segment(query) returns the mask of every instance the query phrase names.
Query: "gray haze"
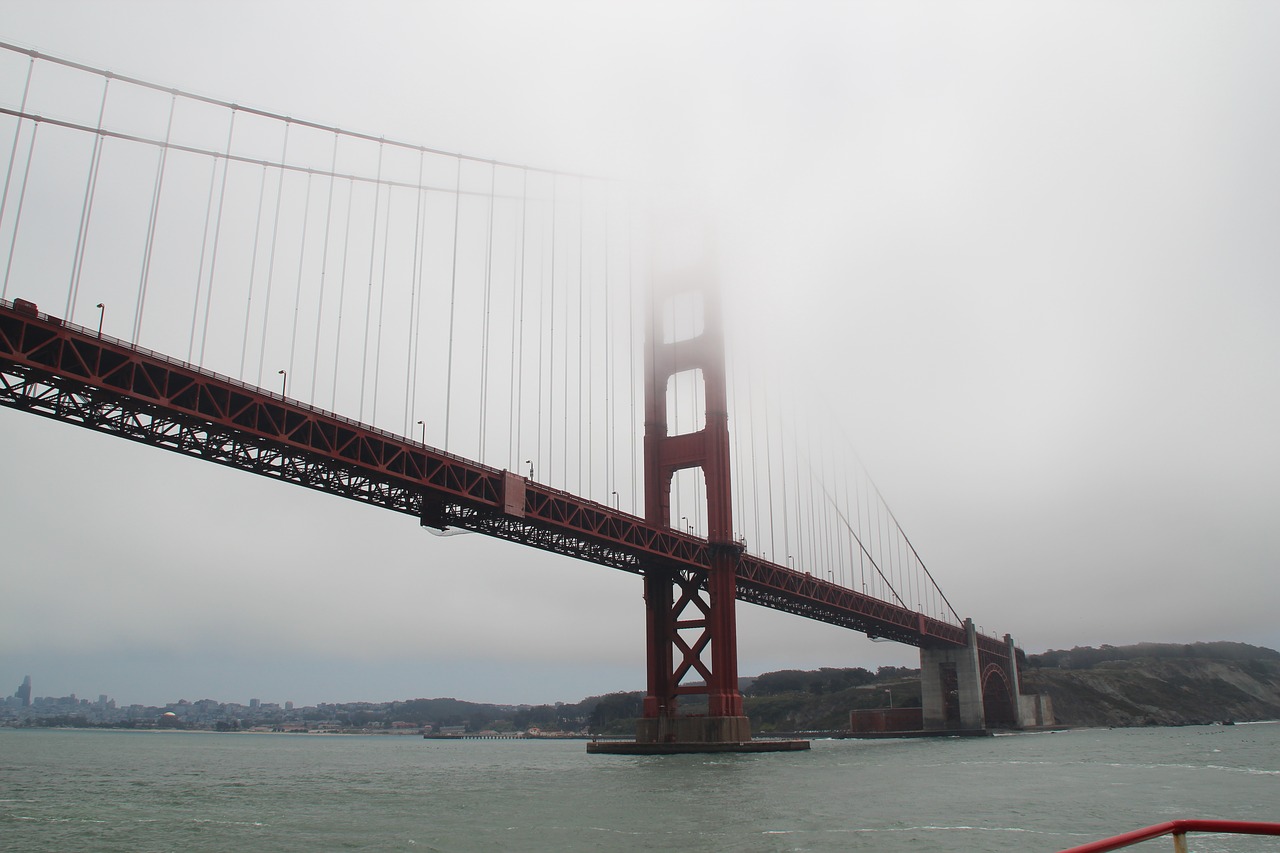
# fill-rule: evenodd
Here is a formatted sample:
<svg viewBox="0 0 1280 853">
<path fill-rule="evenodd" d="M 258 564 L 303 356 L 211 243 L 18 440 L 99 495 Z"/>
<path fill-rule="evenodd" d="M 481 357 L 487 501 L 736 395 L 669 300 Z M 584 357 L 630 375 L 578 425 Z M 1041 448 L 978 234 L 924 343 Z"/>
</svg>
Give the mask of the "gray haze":
<svg viewBox="0 0 1280 853">
<path fill-rule="evenodd" d="M 697 196 L 714 214 L 733 337 L 840 422 L 927 564 L 959 612 L 1033 650 L 1082 644 L 1229 639 L 1280 647 L 1275 572 L 1280 551 L 1280 239 L 1280 7 L 1263 3 L 813 4 L 221 4 L 0 2 L 0 39 L 129 75 L 322 122 L 481 156 L 596 173 L 655 178 Z M 484 701 L 549 701 L 643 686 L 641 589 L 636 577 L 472 537 L 432 538 L 408 518 L 6 410 L 0 410 L 0 692 L 10 693 L 29 672 L 37 695 L 110 693 L 125 703 L 204 698 L 306 702 L 449 695 Z M 739 608 L 741 670 L 912 663 L 913 650 L 745 605 Z"/>
</svg>

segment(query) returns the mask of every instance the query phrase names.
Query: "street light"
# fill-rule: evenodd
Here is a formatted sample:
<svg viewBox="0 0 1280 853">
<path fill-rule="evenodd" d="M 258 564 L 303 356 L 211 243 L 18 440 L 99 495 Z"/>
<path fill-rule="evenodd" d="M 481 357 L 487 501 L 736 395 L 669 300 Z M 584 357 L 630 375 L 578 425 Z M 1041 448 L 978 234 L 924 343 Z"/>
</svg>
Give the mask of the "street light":
<svg viewBox="0 0 1280 853">
<path fill-rule="evenodd" d="M 688 524 L 688 519 L 686 516 L 682 516 L 681 519 L 685 529 L 686 534 L 691 532 L 691 525 Z"/>
<path fill-rule="evenodd" d="M 617 490 L 612 490 L 611 494 L 614 500 L 615 508 L 620 511 L 620 500 Z"/>
<path fill-rule="evenodd" d="M 105 307 L 103 302 L 99 302 L 96 307 L 100 309 L 100 318 L 97 337 L 101 340 L 102 334 L 103 321 L 105 316 Z"/>
<path fill-rule="evenodd" d="M 283 400 L 285 395 L 287 387 L 287 371 L 283 369 L 278 370 L 278 374 L 282 376 L 282 391 L 281 395 Z"/>
<path fill-rule="evenodd" d="M 889 708 L 892 709 L 893 707 L 893 701 L 892 692 L 890 688 L 886 688 L 885 691 L 888 695 L 889 699 Z"/>
<path fill-rule="evenodd" d="M 525 462 L 529 467 L 529 473 L 528 477 L 530 480 L 534 480 L 534 466 L 532 460 L 525 460 Z"/>
<path fill-rule="evenodd" d="M 422 442 L 425 446 L 425 424 L 423 420 L 418 420 L 416 423 L 422 427 Z"/>
</svg>

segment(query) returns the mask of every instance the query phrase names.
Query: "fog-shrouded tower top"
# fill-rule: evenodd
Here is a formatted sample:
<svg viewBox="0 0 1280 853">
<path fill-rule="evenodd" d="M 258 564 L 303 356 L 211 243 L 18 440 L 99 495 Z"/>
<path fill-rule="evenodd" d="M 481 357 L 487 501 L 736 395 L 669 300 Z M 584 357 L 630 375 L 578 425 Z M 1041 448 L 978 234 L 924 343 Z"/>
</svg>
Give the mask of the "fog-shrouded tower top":
<svg viewBox="0 0 1280 853">
<path fill-rule="evenodd" d="M 31 676 L 27 674 L 14 695 L 17 699 L 21 700 L 23 707 L 29 707 L 31 703 L 31 693 L 32 689 L 31 682 Z"/>
</svg>

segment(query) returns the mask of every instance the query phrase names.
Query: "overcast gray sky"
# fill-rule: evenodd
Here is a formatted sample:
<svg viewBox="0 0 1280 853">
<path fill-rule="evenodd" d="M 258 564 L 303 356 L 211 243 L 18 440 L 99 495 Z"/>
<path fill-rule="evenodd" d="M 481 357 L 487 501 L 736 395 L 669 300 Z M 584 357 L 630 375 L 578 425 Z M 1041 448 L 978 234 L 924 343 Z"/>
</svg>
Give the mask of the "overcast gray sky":
<svg viewBox="0 0 1280 853">
<path fill-rule="evenodd" d="M 839 419 L 909 535 L 958 611 L 1035 651 L 1085 644 L 1228 639 L 1279 647 L 1277 563 L 1280 558 L 1280 239 L 1280 9 L 1270 3 L 574 4 L 58 3 L 0 1 L 0 40 L 219 98 L 468 154 L 605 174 L 650 176 L 695 190 L 715 213 L 735 338 L 752 340 Z M 38 695 L 109 693 L 125 703 L 184 698 L 310 702 L 448 695 L 483 701 L 550 701 L 643 686 L 643 609 L 638 578 L 470 536 L 431 538 L 408 518 L 0 409 L 0 580 L 0 692 L 10 693 L 29 672 Z M 778 668 L 913 663 L 915 651 L 742 604 L 739 609 L 742 674 Z"/>
</svg>

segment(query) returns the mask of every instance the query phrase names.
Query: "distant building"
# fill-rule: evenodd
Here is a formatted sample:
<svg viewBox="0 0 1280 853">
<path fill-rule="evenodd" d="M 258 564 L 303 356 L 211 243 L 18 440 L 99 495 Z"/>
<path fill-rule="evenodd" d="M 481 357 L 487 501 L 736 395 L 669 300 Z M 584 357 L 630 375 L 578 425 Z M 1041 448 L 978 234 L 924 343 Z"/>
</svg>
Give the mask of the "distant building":
<svg viewBox="0 0 1280 853">
<path fill-rule="evenodd" d="M 21 703 L 22 707 L 29 707 L 31 704 L 31 695 L 32 691 L 31 676 L 27 674 L 14 695 Z"/>
</svg>

